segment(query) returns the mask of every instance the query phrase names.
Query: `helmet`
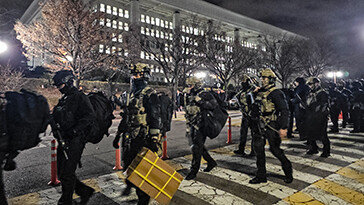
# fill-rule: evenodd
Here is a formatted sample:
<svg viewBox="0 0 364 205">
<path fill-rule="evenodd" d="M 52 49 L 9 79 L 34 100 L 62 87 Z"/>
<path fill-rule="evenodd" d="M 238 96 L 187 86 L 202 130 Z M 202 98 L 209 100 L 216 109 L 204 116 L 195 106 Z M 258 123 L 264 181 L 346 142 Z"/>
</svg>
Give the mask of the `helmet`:
<svg viewBox="0 0 364 205">
<path fill-rule="evenodd" d="M 54 84 L 54 85 L 58 87 L 59 86 L 63 84 L 67 84 L 72 85 L 75 77 L 72 72 L 73 71 L 67 70 L 63 70 L 56 72 L 56 73 L 53 78 Z"/>
<path fill-rule="evenodd" d="M 202 85 L 202 81 L 201 79 L 194 76 L 189 77 L 186 81 L 186 84 L 190 86 L 196 86 L 198 87 Z"/>
<path fill-rule="evenodd" d="M 275 74 L 270 68 L 266 68 L 266 69 L 261 70 L 260 75 L 261 73 L 261 77 L 264 77 L 276 79 L 276 75 Z"/>
<path fill-rule="evenodd" d="M 356 80 L 357 81 L 352 82 L 352 86 L 355 88 L 359 88 L 363 85 L 362 84 L 360 81 Z"/>
<path fill-rule="evenodd" d="M 320 83 L 321 82 L 319 78 L 315 77 L 311 77 L 307 80 L 307 84 L 310 85 L 317 83 Z"/>
<path fill-rule="evenodd" d="M 295 79 L 295 83 L 296 82 L 300 85 L 304 85 L 306 83 L 304 78 L 302 77 L 298 77 Z"/>
<path fill-rule="evenodd" d="M 150 76 L 150 70 L 147 66 L 147 65 L 142 63 L 138 63 L 136 64 L 131 66 L 131 74 L 134 75 L 140 74 L 141 76 L 141 77 L 145 78 L 149 78 Z"/>
</svg>

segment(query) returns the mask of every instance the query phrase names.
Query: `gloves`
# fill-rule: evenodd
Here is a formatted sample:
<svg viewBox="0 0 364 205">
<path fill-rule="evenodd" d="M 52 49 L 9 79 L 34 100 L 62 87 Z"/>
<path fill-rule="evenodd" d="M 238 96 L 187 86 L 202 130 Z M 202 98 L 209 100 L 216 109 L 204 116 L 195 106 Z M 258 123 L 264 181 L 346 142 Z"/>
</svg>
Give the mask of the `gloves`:
<svg viewBox="0 0 364 205">
<path fill-rule="evenodd" d="M 153 141 L 151 144 L 150 149 L 150 150 L 154 152 L 158 152 L 158 142 Z"/>
<path fill-rule="evenodd" d="M 113 141 L 113 146 L 116 150 L 117 149 L 119 148 L 120 136 L 121 135 L 117 135 Z"/>
</svg>

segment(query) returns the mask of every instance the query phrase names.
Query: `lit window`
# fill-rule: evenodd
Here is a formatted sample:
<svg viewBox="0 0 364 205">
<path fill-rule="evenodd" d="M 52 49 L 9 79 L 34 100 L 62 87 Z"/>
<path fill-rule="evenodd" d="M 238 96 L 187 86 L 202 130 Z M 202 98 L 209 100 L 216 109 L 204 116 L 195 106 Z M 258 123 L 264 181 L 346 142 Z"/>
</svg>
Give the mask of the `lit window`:
<svg viewBox="0 0 364 205">
<path fill-rule="evenodd" d="M 103 53 L 104 49 L 104 45 L 100 44 L 99 47 L 99 52 L 102 53 Z"/>
<path fill-rule="evenodd" d="M 105 12 L 105 4 L 100 4 L 100 12 Z"/>
<path fill-rule="evenodd" d="M 173 34 L 171 32 L 169 35 L 169 40 L 172 40 L 173 38 Z"/>
<path fill-rule="evenodd" d="M 185 41 L 185 36 L 182 36 L 182 42 L 185 43 L 186 39 Z"/>
<path fill-rule="evenodd" d="M 125 51 L 124 54 L 124 56 L 128 56 L 128 51 Z"/>
<path fill-rule="evenodd" d="M 143 14 L 141 14 L 141 22 L 143 22 L 144 24 L 145 20 L 145 15 Z"/>
<path fill-rule="evenodd" d="M 118 37 L 118 41 L 121 42 L 123 41 L 122 36 L 122 34 L 119 34 Z"/>
<path fill-rule="evenodd" d="M 106 12 L 106 13 L 111 14 L 112 13 L 111 6 L 109 5 L 107 5 L 106 9 L 107 7 Z"/>
<path fill-rule="evenodd" d="M 156 25 L 156 26 L 160 26 L 160 19 L 158 18 L 155 19 L 156 23 L 155 21 Z"/>
<path fill-rule="evenodd" d="M 161 71 L 160 70 L 159 67 L 156 67 L 155 69 L 155 73 L 156 71 L 157 73 Z"/>
<path fill-rule="evenodd" d="M 146 28 L 146 35 L 150 36 L 148 35 L 150 35 L 150 31 L 149 28 Z"/>
<path fill-rule="evenodd" d="M 154 30 L 154 29 L 151 29 L 151 36 L 154 37 L 154 33 L 155 35 Z"/>
<path fill-rule="evenodd" d="M 122 55 L 122 48 L 119 47 L 117 50 L 118 50 L 118 55 Z"/>
<path fill-rule="evenodd" d="M 161 19 L 160 26 L 163 27 L 164 27 L 164 20 Z"/>
<path fill-rule="evenodd" d="M 173 23 L 171 22 L 169 22 L 169 26 L 171 30 L 173 27 Z"/>
<path fill-rule="evenodd" d="M 118 28 L 121 30 L 123 30 L 123 22 L 119 21 L 119 23 L 117 24 L 119 24 Z"/>
<path fill-rule="evenodd" d="M 118 24 L 117 26 L 117 21 L 115 20 L 113 20 L 113 24 L 112 22 L 113 28 L 117 29 L 118 27 L 117 28 Z"/>
<path fill-rule="evenodd" d="M 169 35 L 167 34 L 169 33 L 165 33 L 165 39 L 169 40 L 168 39 Z"/>
<path fill-rule="evenodd" d="M 106 25 L 107 27 L 111 27 L 111 20 L 110 19 L 106 19 Z"/>
<path fill-rule="evenodd" d="M 129 11 L 127 10 L 124 11 L 124 16 L 125 18 L 129 18 Z"/>
<path fill-rule="evenodd" d="M 141 27 L 141 34 L 145 34 L 145 28 L 143 27 Z"/>
<path fill-rule="evenodd" d="M 151 24 L 154 25 L 155 25 L 155 18 L 153 17 L 151 17 Z"/>
<path fill-rule="evenodd" d="M 160 37 L 159 34 L 159 30 L 156 30 L 156 37 L 159 38 Z"/>
<path fill-rule="evenodd" d="M 119 8 L 119 16 L 122 17 L 123 17 L 123 9 Z"/>
<path fill-rule="evenodd" d="M 105 21 L 102 17 L 100 20 L 100 25 L 103 26 L 105 25 Z"/>
<path fill-rule="evenodd" d="M 128 23 L 124 23 L 124 29 L 125 31 L 129 31 L 129 28 Z"/>
<path fill-rule="evenodd" d="M 198 35 L 198 29 L 196 28 L 194 28 L 194 35 Z"/>
<path fill-rule="evenodd" d="M 182 25 L 182 32 L 185 32 L 186 31 L 185 26 L 186 25 Z"/>
<path fill-rule="evenodd" d="M 112 53 L 114 54 L 116 51 L 116 47 L 114 45 L 112 48 Z"/>
<path fill-rule="evenodd" d="M 160 33 L 160 37 L 163 38 L 164 38 L 164 32 L 162 30 Z"/>
<path fill-rule="evenodd" d="M 145 58 L 145 52 L 143 51 L 141 51 L 140 58 L 143 59 Z"/>
<path fill-rule="evenodd" d="M 146 16 L 146 23 L 149 24 L 150 24 L 150 17 L 148 16 Z"/>
<path fill-rule="evenodd" d="M 105 51 L 106 54 L 110 54 L 110 48 L 108 46 Z"/>
<path fill-rule="evenodd" d="M 204 35 L 204 31 L 202 29 L 201 31 L 201 35 L 203 36 Z"/>
<path fill-rule="evenodd" d="M 165 28 L 168 28 L 168 21 L 165 21 Z"/>
<path fill-rule="evenodd" d="M 145 58 L 145 59 L 149 60 L 150 59 L 149 54 L 150 53 L 146 53 Z"/>
<path fill-rule="evenodd" d="M 112 41 L 115 42 L 117 41 L 116 34 L 114 33 L 112 33 Z"/>
<path fill-rule="evenodd" d="M 113 7 L 113 15 L 117 16 L 118 14 L 117 10 L 119 9 L 117 7 Z"/>
</svg>

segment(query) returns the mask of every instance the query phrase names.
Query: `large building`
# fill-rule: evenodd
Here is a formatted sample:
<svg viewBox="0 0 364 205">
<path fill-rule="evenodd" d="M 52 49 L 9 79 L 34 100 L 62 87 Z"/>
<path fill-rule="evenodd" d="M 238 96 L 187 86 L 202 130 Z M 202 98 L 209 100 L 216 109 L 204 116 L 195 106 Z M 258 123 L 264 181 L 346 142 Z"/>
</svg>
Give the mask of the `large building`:
<svg viewBox="0 0 364 205">
<path fill-rule="evenodd" d="M 107 54 L 119 50 L 117 42 L 122 41 L 122 37 L 117 35 L 118 31 L 129 32 L 131 25 L 137 25 L 141 35 L 152 36 L 158 38 L 165 39 L 167 43 L 172 40 L 173 29 L 179 27 L 183 34 L 183 41 L 189 35 L 203 35 L 204 31 L 202 28 L 193 27 L 185 23 L 190 21 L 192 17 L 217 22 L 221 25 L 221 29 L 225 31 L 226 35 L 222 36 L 215 36 L 215 40 L 231 42 L 238 38 L 240 43 L 244 46 L 256 49 L 264 49 L 259 45 L 257 37 L 263 34 L 276 35 L 287 35 L 296 36 L 296 34 L 290 32 L 259 21 L 230 11 L 212 4 L 199 0 L 97 0 L 91 2 L 98 11 L 105 12 L 106 18 L 100 21 L 100 24 L 115 30 L 115 35 L 112 39 L 116 42 L 114 46 L 99 45 L 99 52 L 103 52 Z M 152 80 L 161 81 L 165 81 L 162 69 L 157 64 L 153 63 L 150 55 L 140 49 L 140 60 L 149 64 L 152 69 Z M 39 3 L 45 0 L 34 0 L 22 17 L 21 21 L 26 24 L 30 23 L 39 17 L 41 9 Z M 42 60 L 36 59 L 32 59 L 30 65 L 35 66 L 43 64 Z M 127 51 L 124 55 L 128 55 Z"/>
</svg>

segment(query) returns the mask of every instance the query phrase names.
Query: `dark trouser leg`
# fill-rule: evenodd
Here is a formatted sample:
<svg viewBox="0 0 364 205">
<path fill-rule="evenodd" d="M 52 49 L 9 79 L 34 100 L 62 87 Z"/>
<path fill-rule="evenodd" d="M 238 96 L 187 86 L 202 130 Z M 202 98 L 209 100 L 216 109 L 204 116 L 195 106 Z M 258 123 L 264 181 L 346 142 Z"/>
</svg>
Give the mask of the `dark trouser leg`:
<svg viewBox="0 0 364 205">
<path fill-rule="evenodd" d="M 332 108 L 331 112 L 330 110 L 330 117 L 333 124 L 332 130 L 335 131 L 339 130 L 338 129 L 338 118 L 340 113 L 340 109 L 335 108 Z"/>
<path fill-rule="evenodd" d="M 278 133 L 274 132 L 274 131 L 269 129 L 268 131 L 267 129 L 267 138 L 270 146 L 270 150 L 275 157 L 281 162 L 282 168 L 284 172 L 287 177 L 292 177 L 292 165 L 291 163 L 285 155 L 283 150 L 280 147 L 281 142 L 281 138 L 279 137 Z"/>
<path fill-rule="evenodd" d="M 292 135 L 293 129 L 293 125 L 294 115 L 293 108 L 291 108 L 289 109 L 293 111 L 290 112 L 289 124 L 287 132 L 287 136 L 288 138 L 292 138 L 293 137 Z"/>
<path fill-rule="evenodd" d="M 244 152 L 247 140 L 248 128 L 248 121 L 247 119 L 243 117 L 241 122 L 240 135 L 240 141 L 238 149 L 243 152 Z"/>
<path fill-rule="evenodd" d="M 299 132 L 300 140 L 306 140 L 307 138 L 304 128 L 304 122 L 305 118 L 304 120 L 305 111 L 299 108 L 298 107 L 296 114 L 295 112 L 296 122 L 296 126 Z"/>
<path fill-rule="evenodd" d="M 203 146 L 202 156 L 207 163 L 210 164 L 216 164 L 215 160 L 214 160 L 208 152 L 205 146 Z"/>
<path fill-rule="evenodd" d="M 148 205 L 150 198 L 151 197 L 144 192 L 138 188 L 136 188 L 136 192 L 138 197 L 138 203 L 136 204 L 141 205 Z"/>
<path fill-rule="evenodd" d="M 349 109 L 349 105 L 346 103 L 345 103 L 342 108 L 342 117 L 343 115 L 342 127 L 345 128 L 348 122 Z"/>
<path fill-rule="evenodd" d="M 203 135 L 197 130 L 193 127 L 191 127 L 192 146 L 191 147 L 193 159 L 192 160 L 191 171 L 192 173 L 196 173 L 199 171 L 201 160 L 202 155 L 204 151 L 204 145 L 206 138 L 205 136 L 201 136 Z M 207 153 L 206 157 L 209 158 L 209 157 L 212 159 L 209 155 L 206 150 L 205 154 Z"/>
<path fill-rule="evenodd" d="M 2 168 L 5 158 L 5 154 L 7 153 L 3 152 L 0 152 L 0 205 L 6 205 L 8 204 L 7 201 L 5 193 L 5 190 L 3 176 L 3 168 Z"/>
<path fill-rule="evenodd" d="M 58 203 L 61 204 L 72 204 L 72 196 L 74 192 L 76 184 L 77 179 L 75 173 L 77 166 L 80 161 L 82 153 L 84 148 L 84 144 L 81 139 L 81 137 L 77 137 L 73 139 L 68 143 L 68 149 L 67 151 L 68 159 L 67 161 L 63 152 L 63 148 L 60 146 L 58 146 L 57 153 L 57 163 L 59 179 L 60 179 L 62 187 L 62 195 Z"/>
<path fill-rule="evenodd" d="M 352 130 L 359 132 L 361 128 L 360 126 L 361 122 L 361 116 L 360 109 L 355 109 L 354 108 L 352 117 L 353 119 L 354 129 Z"/>
<path fill-rule="evenodd" d="M 316 142 L 317 141 L 313 139 L 309 139 L 308 141 L 309 149 L 309 153 L 310 151 L 313 152 L 317 152 L 318 151 L 318 147 Z"/>
<path fill-rule="evenodd" d="M 266 178 L 266 167 L 265 152 L 264 148 L 265 144 L 265 140 L 263 136 L 262 136 L 257 133 L 252 133 L 253 135 L 254 151 L 255 149 L 256 159 L 257 170 L 256 177 L 259 178 Z"/>
</svg>

